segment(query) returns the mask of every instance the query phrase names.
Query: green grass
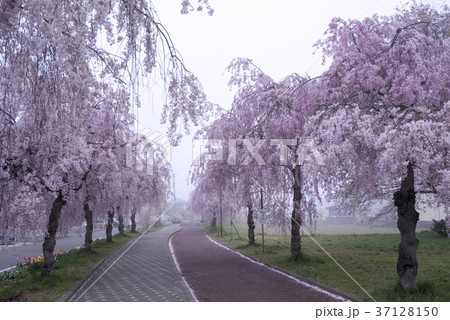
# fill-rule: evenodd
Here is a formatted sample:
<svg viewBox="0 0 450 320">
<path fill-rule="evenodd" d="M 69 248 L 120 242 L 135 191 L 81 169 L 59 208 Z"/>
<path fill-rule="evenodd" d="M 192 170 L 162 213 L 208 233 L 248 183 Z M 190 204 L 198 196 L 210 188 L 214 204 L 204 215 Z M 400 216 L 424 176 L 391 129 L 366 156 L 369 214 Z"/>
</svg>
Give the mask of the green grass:
<svg viewBox="0 0 450 320">
<path fill-rule="evenodd" d="M 73 249 L 73 252 L 54 264 L 53 276 L 43 278 L 39 277 L 41 269 L 39 265 L 33 266 L 29 274 L 23 278 L 14 281 L 8 280 L 4 281 L 0 281 L 0 301 L 56 301 L 66 293 L 76 281 L 80 281 L 93 265 L 105 257 L 112 251 L 122 245 L 127 241 L 139 235 L 139 233 L 126 233 L 125 237 L 117 234 L 113 236 L 113 243 L 106 243 L 106 239 L 99 239 L 94 241 L 92 245 L 92 251 L 88 252 L 83 249 Z M 161 228 L 157 228 L 150 230 L 153 231 Z"/>
<path fill-rule="evenodd" d="M 400 234 L 369 234 L 347 235 L 318 235 L 313 238 L 377 301 L 450 301 L 450 240 L 439 236 L 431 231 L 422 231 L 416 234 L 420 242 L 417 254 L 419 269 L 417 280 L 419 292 L 415 293 L 404 290 L 400 286 L 396 272 L 397 250 L 400 239 Z M 290 237 L 277 234 L 265 234 L 265 252 L 262 254 L 261 233 L 256 234 L 256 245 L 251 246 L 247 245 L 247 234 L 240 231 L 243 240 L 236 240 L 236 235 L 230 240 L 229 228 L 221 239 L 216 232 L 208 231 L 217 240 L 248 255 L 255 257 L 260 260 L 282 268 L 351 294 L 365 301 L 371 301 L 368 295 L 353 281 L 318 246 L 312 239 L 306 236 L 302 237 L 302 252 L 297 260 L 292 259 L 290 253 Z"/>
</svg>

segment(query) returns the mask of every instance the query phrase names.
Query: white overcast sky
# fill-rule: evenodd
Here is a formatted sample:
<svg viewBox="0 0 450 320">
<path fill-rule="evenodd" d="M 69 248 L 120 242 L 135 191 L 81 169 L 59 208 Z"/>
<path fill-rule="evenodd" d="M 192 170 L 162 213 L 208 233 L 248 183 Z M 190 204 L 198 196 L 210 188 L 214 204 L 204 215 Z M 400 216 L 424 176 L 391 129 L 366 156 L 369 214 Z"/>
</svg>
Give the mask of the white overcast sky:
<svg viewBox="0 0 450 320">
<path fill-rule="evenodd" d="M 323 36 L 328 24 L 333 17 L 351 18 L 360 19 L 374 14 L 387 15 L 394 13 L 394 8 L 404 2 L 393 0 L 325 0 L 305 1 L 283 0 L 209 0 L 215 11 L 213 16 L 209 16 L 205 13 L 192 12 L 187 15 L 180 15 L 181 0 L 152 0 L 160 20 L 169 32 L 176 47 L 180 52 L 188 69 L 194 72 L 202 83 L 209 100 L 226 108 L 231 105 L 233 94 L 227 87 L 228 77 L 224 70 L 234 57 L 249 57 L 266 73 L 276 80 L 280 79 L 291 73 L 306 74 L 313 76 L 319 75 L 322 70 L 320 52 L 313 56 L 313 44 Z M 192 137 L 184 137 L 180 146 L 173 149 L 171 165 L 175 173 L 176 197 L 187 199 L 191 189 L 187 184 L 188 174 L 192 160 Z M 156 83 L 151 83 L 152 87 L 151 91 L 142 96 L 143 103 L 139 113 L 139 129 L 148 128 L 165 132 L 164 127 L 159 126 L 159 118 L 162 102 L 162 94 Z"/>
</svg>

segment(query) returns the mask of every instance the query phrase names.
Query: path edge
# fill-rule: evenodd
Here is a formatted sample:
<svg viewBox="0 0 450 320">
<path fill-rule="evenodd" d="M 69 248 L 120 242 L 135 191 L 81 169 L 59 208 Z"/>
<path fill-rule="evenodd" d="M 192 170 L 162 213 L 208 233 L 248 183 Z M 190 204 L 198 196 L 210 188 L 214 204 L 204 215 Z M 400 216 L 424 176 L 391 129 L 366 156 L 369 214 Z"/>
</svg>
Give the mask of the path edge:
<svg viewBox="0 0 450 320">
<path fill-rule="evenodd" d="M 187 284 L 176 264 L 175 261 L 176 258 L 174 252 L 171 250 L 173 249 L 170 244 L 171 239 L 176 233 L 180 232 L 182 228 L 182 224 L 179 225 L 180 228 L 171 234 L 168 239 L 167 244 L 169 246 L 169 250 L 171 259 L 169 259 L 172 265 L 172 267 L 176 273 L 176 277 L 178 278 L 178 281 L 183 292 L 186 298 L 187 302 L 197 302 L 197 301 Z"/>
<path fill-rule="evenodd" d="M 136 239 L 138 236 L 132 238 L 128 240 L 120 246 L 116 248 L 103 258 L 91 267 L 87 273 L 83 276 L 83 278 L 75 282 L 69 290 L 59 299 L 55 302 L 72 302 L 71 300 L 80 290 L 87 282 L 94 272 L 111 256 L 119 250 L 130 243 L 131 241 Z"/>
<path fill-rule="evenodd" d="M 267 263 L 256 258 L 243 253 L 233 248 L 232 248 L 225 244 L 218 241 L 211 236 L 207 234 L 208 237 L 215 242 L 226 247 L 237 254 L 240 254 L 253 261 L 264 265 L 269 268 L 279 271 L 278 272 L 286 274 L 288 276 L 293 277 L 299 280 L 329 292 L 335 295 L 341 296 L 342 298 L 350 300 L 352 302 L 363 302 L 362 300 L 350 294 L 340 290 L 323 284 L 312 279 L 307 278 L 290 271 L 271 264 Z"/>
</svg>

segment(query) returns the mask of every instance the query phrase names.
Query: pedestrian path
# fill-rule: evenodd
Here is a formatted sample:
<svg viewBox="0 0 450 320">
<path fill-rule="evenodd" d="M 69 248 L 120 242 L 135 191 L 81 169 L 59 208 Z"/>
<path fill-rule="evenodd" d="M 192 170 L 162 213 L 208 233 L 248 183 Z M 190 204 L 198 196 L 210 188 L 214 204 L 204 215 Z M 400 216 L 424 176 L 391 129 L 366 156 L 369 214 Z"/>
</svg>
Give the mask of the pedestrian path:
<svg viewBox="0 0 450 320">
<path fill-rule="evenodd" d="M 180 225 L 170 225 L 160 230 L 146 234 L 133 244 L 134 240 L 117 251 L 102 264 L 69 301 L 106 301 L 111 302 L 124 301 L 133 302 L 142 301 L 171 302 L 192 301 L 192 298 L 173 262 L 168 243 L 170 236 L 180 229 Z"/>
<path fill-rule="evenodd" d="M 197 301 L 208 301 L 223 302 L 227 301 L 244 302 L 273 301 L 300 301 L 321 302 L 344 301 L 348 299 L 339 295 L 306 282 L 244 256 L 220 244 L 208 237 L 204 228 L 198 224 L 187 224 L 171 238 L 171 246 L 179 268 Z"/>
</svg>

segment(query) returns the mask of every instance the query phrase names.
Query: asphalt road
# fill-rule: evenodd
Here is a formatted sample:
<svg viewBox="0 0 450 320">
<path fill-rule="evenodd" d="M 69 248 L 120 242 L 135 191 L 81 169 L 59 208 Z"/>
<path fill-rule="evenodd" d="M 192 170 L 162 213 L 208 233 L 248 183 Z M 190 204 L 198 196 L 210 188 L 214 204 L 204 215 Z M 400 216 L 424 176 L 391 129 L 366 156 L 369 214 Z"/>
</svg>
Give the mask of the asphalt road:
<svg viewBox="0 0 450 320">
<path fill-rule="evenodd" d="M 196 299 L 200 301 L 214 301 L 218 302 L 227 301 L 245 302 L 264 301 L 312 301 L 316 302 L 335 301 L 341 301 L 346 300 L 341 297 L 314 286 L 310 285 L 288 275 L 256 262 L 229 249 L 209 239 L 204 228 L 197 224 L 188 224 L 182 226 L 181 230 L 173 235 L 170 241 L 177 265 Z"/>
<path fill-rule="evenodd" d="M 10 267 L 15 266 L 18 258 L 21 259 L 25 257 L 30 257 L 37 256 L 42 253 L 42 246 L 43 238 L 42 241 L 36 242 L 36 244 L 30 243 L 23 244 L 19 243 L 14 246 L 0 246 L 0 271 Z M 71 233 L 67 236 L 62 238 L 57 238 L 55 250 L 67 250 L 83 244 L 84 244 L 84 233 Z M 93 234 L 93 239 L 101 238 L 105 238 L 105 231 L 95 231 Z M 117 227 L 113 229 L 113 234 L 118 233 Z"/>
</svg>

